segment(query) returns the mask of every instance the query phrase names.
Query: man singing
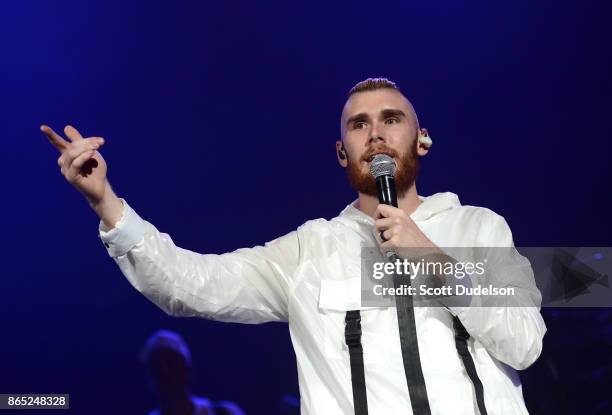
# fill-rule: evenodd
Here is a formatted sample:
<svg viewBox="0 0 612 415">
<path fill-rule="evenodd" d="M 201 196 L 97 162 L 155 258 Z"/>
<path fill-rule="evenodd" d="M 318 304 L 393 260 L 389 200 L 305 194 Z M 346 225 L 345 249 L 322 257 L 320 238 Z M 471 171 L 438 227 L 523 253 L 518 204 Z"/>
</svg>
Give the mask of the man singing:
<svg viewBox="0 0 612 415">
<path fill-rule="evenodd" d="M 364 414 L 387 415 L 404 414 L 527 414 L 517 371 L 528 367 L 539 357 L 546 328 L 539 311 L 541 299 L 530 268 L 518 267 L 506 281 L 517 292 L 497 307 L 472 307 L 441 302 L 440 306 L 412 307 L 407 321 L 413 320 L 414 335 L 401 337 L 405 322 L 394 307 L 364 307 L 361 302 L 361 247 L 377 247 L 385 251 L 403 248 L 425 248 L 442 251 L 442 247 L 513 247 L 512 234 L 504 218 L 486 208 L 461 205 L 455 193 L 438 193 L 425 197 L 417 194 L 416 181 L 420 158 L 427 154 L 431 143 L 426 130 L 420 128 L 412 105 L 393 82 L 381 77 L 360 82 L 351 89 L 341 115 L 341 138 L 335 145 L 339 164 L 347 171 L 348 180 L 359 196 L 332 220 L 317 219 L 306 222 L 296 230 L 263 245 L 218 255 L 201 254 L 177 247 L 168 234 L 160 232 L 114 193 L 106 177 L 106 163 L 98 151 L 105 141 L 98 137 L 83 138 L 71 125 L 64 129 L 68 142 L 45 125 L 41 129 L 61 154 L 58 162 L 63 176 L 85 196 L 100 218 L 99 237 L 132 286 L 172 316 L 197 316 L 214 320 L 245 323 L 288 322 L 298 367 L 302 415 Z M 398 207 L 378 203 L 376 183 L 370 172 L 370 164 L 377 153 L 391 156 L 396 165 L 395 181 Z M 361 335 L 358 341 L 363 354 L 350 355 L 345 335 L 349 312 L 358 312 Z M 468 352 L 460 353 L 457 324 L 466 331 Z M 406 359 L 417 356 L 417 368 L 407 370 Z"/>
</svg>

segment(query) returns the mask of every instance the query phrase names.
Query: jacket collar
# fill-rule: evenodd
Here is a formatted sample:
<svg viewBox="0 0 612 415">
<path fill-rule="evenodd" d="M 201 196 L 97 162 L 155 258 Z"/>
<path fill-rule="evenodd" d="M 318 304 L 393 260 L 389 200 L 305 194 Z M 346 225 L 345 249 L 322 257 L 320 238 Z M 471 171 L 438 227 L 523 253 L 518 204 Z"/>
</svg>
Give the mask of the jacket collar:
<svg viewBox="0 0 612 415">
<path fill-rule="evenodd" d="M 417 196 L 422 202 L 410 216 L 415 221 L 424 221 L 440 213 L 461 205 L 457 195 L 451 192 L 441 192 L 428 196 Z M 374 224 L 374 219 L 355 207 L 357 199 L 350 204 L 340 213 L 340 217 L 356 221 L 367 224 Z"/>
</svg>

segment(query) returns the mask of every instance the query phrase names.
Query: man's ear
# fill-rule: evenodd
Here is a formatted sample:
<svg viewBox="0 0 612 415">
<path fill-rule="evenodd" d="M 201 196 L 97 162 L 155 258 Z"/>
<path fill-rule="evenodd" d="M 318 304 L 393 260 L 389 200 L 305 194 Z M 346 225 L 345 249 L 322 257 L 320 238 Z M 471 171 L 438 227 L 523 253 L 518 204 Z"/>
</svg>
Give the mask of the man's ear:
<svg viewBox="0 0 612 415">
<path fill-rule="evenodd" d="M 341 140 L 337 140 L 339 141 L 336 141 L 336 153 L 337 159 L 339 163 L 342 167 L 346 168 L 348 164 L 348 157 L 346 153 L 346 151 Z"/>
<path fill-rule="evenodd" d="M 417 139 L 418 143 L 417 144 L 417 154 L 422 157 L 428 153 L 431 146 L 432 145 L 432 141 L 428 134 L 427 129 L 421 127 L 418 132 Z"/>
</svg>

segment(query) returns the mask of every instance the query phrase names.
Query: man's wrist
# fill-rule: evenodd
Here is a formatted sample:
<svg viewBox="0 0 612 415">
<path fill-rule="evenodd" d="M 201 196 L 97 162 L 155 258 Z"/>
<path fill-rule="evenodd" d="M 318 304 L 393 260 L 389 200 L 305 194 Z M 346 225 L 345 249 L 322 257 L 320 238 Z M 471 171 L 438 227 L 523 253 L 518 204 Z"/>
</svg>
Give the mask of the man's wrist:
<svg viewBox="0 0 612 415">
<path fill-rule="evenodd" d="M 89 202 L 90 206 L 96 213 L 101 220 L 102 220 L 103 226 L 110 230 L 115 227 L 116 223 L 121 219 L 124 207 L 123 203 L 111 188 L 109 183 L 107 182 L 104 196 L 99 202 Z"/>
</svg>

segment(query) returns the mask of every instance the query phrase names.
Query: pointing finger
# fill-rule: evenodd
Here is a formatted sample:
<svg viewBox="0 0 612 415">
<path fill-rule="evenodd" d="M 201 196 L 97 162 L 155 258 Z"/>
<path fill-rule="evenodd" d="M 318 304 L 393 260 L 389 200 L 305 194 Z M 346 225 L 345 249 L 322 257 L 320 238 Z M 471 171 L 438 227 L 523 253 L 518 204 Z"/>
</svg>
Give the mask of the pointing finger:
<svg viewBox="0 0 612 415">
<path fill-rule="evenodd" d="M 67 125 L 64 130 L 65 133 L 68 138 L 73 142 L 83 139 L 82 135 L 80 134 L 78 130 L 70 125 Z"/>
<path fill-rule="evenodd" d="M 40 131 L 48 138 L 51 143 L 58 151 L 63 152 L 67 147 L 69 143 L 66 141 L 51 128 L 46 125 L 40 125 Z"/>
</svg>

